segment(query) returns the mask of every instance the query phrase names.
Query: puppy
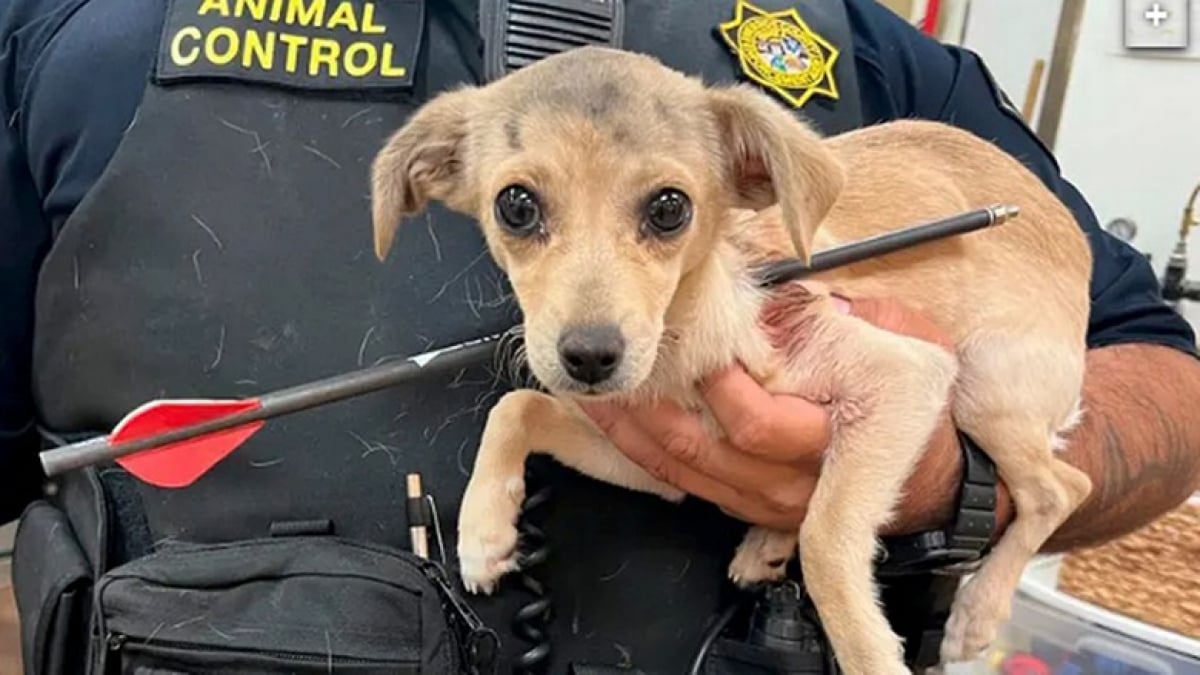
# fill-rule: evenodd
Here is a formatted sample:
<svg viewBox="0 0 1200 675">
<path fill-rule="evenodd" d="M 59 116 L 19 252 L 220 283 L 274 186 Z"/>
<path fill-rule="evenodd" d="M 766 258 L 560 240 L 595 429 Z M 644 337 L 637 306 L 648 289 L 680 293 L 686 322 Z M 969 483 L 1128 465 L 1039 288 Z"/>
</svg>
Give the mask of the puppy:
<svg viewBox="0 0 1200 675">
<path fill-rule="evenodd" d="M 878 604 L 872 564 L 880 531 L 948 403 L 958 425 L 991 453 L 1015 503 L 1017 517 L 956 600 L 941 655 L 947 661 L 971 658 L 987 645 L 1004 619 L 1022 567 L 1091 490 L 1088 477 L 1053 456 L 1063 434 L 1078 417 L 1085 353 L 1090 255 L 1084 236 L 1064 206 L 1016 160 L 969 133 L 931 122 L 901 121 L 824 139 L 764 94 L 744 86 L 710 88 L 645 56 L 590 46 L 551 57 L 484 87 L 467 87 L 437 95 L 391 137 L 373 163 L 373 214 L 376 254 L 385 258 L 400 221 L 420 213 L 431 199 L 478 218 L 491 253 L 510 279 L 521 308 L 528 365 L 549 394 L 520 389 L 505 396 L 491 409 L 461 508 L 458 553 L 467 589 L 486 592 L 514 568 L 525 459 L 536 450 L 597 479 L 678 501 L 683 495 L 618 452 L 575 404 L 583 398 L 607 398 L 638 405 L 666 399 L 703 411 L 695 384 L 701 377 L 738 360 L 769 390 L 829 402 L 835 431 L 802 528 L 786 532 L 752 528 L 734 556 L 729 573 L 741 585 L 779 577 L 797 545 L 806 584 L 843 669 L 853 675 L 906 674 L 900 642 Z M 764 260 L 796 255 L 998 202 L 1018 204 L 1022 215 L 1009 224 L 846 267 L 782 289 L 796 305 L 791 314 L 762 319 L 765 295 L 748 270 Z M 952 336 L 957 353 L 885 331 L 838 311 L 829 293 L 896 298 L 924 312 Z M 754 448 L 753 436 L 732 441 Z"/>
</svg>

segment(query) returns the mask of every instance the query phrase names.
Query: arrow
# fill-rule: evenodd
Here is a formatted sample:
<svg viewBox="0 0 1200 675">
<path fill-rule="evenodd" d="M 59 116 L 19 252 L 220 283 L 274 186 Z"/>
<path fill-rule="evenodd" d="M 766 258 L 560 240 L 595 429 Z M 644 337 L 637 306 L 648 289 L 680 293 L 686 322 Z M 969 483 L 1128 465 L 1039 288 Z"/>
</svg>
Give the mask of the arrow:
<svg viewBox="0 0 1200 675">
<path fill-rule="evenodd" d="M 397 362 L 362 369 L 248 399 L 234 400 L 186 400 L 172 399 L 153 401 L 137 408 L 119 422 L 111 434 L 48 450 L 39 455 L 47 477 L 107 460 L 114 460 L 133 475 L 152 485 L 176 488 L 190 485 L 258 431 L 266 420 L 377 391 L 404 383 L 428 368 L 465 367 L 492 353 L 502 333 L 422 353 Z"/>
<path fill-rule="evenodd" d="M 759 277 L 763 286 L 771 286 L 894 252 L 932 241 L 1005 223 L 1017 217 L 1020 212 L 1018 207 L 1011 205 L 994 205 L 989 207 L 968 212 L 932 222 L 886 233 L 815 253 L 807 266 L 799 260 L 786 260 L 770 264 L 759 270 Z"/>
<path fill-rule="evenodd" d="M 151 401 L 135 409 L 119 422 L 110 434 L 43 451 L 39 456 L 47 477 L 112 459 L 140 480 L 159 487 L 178 488 L 192 484 L 256 433 L 270 419 L 404 384 L 431 367 L 463 368 L 493 354 L 502 332 L 415 355 L 401 361 L 361 369 L 251 398 L 227 400 L 169 399 Z M 808 266 L 792 259 L 773 263 L 757 271 L 762 286 L 775 285 L 942 238 L 1000 224 L 1019 215 L 1016 206 L 996 205 L 829 249 L 813 255 Z"/>
</svg>

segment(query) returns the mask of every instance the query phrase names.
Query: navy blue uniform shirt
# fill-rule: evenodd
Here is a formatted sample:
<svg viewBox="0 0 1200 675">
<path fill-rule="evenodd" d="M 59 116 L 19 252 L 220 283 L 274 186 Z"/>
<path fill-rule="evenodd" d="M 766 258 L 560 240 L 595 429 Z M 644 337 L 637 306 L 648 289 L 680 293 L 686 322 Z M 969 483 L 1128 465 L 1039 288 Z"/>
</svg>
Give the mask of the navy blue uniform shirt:
<svg viewBox="0 0 1200 675">
<path fill-rule="evenodd" d="M 0 16 L 0 204 L 0 523 L 9 519 L 37 486 L 35 418 L 30 381 L 34 295 L 39 266 L 55 235 L 106 166 L 138 105 L 157 46 L 165 3 L 136 0 L 8 0 Z M 865 122 L 915 117 L 949 122 L 989 139 L 1025 163 L 1068 205 L 1089 237 L 1095 257 L 1089 342 L 1092 347 L 1131 342 L 1155 343 L 1192 351 L 1195 339 L 1188 325 L 1161 302 L 1159 289 L 1151 268 L 1135 250 L 1101 231 L 1087 202 L 1061 175 L 1055 159 L 999 97 L 978 58 L 968 51 L 938 44 L 871 0 L 848 0 Z"/>
</svg>

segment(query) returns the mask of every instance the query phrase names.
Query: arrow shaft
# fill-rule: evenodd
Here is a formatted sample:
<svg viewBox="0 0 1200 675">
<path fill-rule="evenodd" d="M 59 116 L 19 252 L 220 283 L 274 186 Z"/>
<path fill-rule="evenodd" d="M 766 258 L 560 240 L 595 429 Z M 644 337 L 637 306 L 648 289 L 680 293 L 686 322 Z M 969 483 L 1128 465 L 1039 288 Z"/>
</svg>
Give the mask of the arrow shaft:
<svg viewBox="0 0 1200 675">
<path fill-rule="evenodd" d="M 427 363 L 434 363 L 438 368 L 469 365 L 492 353 L 501 335 L 497 334 L 444 349 L 426 353 L 393 363 L 370 367 L 282 390 L 261 397 L 261 409 L 265 414 L 257 419 L 264 419 L 292 413 L 377 391 L 394 386 L 412 378 L 425 369 Z"/>
<path fill-rule="evenodd" d="M 257 408 L 181 427 L 151 436 L 113 444 L 107 435 L 45 451 L 39 455 L 46 475 L 52 476 L 100 462 L 238 427 L 378 391 L 404 382 L 431 365 L 439 367 L 462 367 L 490 354 L 501 336 L 497 334 L 452 347 L 425 353 L 396 363 L 362 369 L 271 393 L 260 398 L 260 404 Z"/>
<path fill-rule="evenodd" d="M 787 260 L 765 266 L 760 275 L 763 286 L 771 286 L 868 259 L 877 257 L 928 242 L 1001 224 L 1017 215 L 1017 209 L 1011 206 L 997 205 L 969 212 L 921 225 L 890 232 L 815 253 L 807 266 L 799 260 Z"/>
</svg>

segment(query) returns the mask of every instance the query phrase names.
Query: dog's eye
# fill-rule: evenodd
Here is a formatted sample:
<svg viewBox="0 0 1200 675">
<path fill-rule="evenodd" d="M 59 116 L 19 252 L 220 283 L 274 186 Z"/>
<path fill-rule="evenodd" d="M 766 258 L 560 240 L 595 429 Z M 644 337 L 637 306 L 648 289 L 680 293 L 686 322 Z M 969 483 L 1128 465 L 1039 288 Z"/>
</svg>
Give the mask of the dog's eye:
<svg viewBox="0 0 1200 675">
<path fill-rule="evenodd" d="M 495 202 L 495 213 L 498 221 L 507 229 L 515 235 L 529 235 L 539 230 L 542 222 L 541 210 L 536 197 L 531 191 L 521 185 L 513 185 L 505 188 L 498 195 Z"/>
<path fill-rule="evenodd" d="M 692 211 L 690 199 L 680 191 L 668 188 L 659 192 L 651 198 L 646 207 L 646 227 L 654 234 L 661 236 L 669 236 L 677 233 L 687 226 L 691 219 Z"/>
</svg>

